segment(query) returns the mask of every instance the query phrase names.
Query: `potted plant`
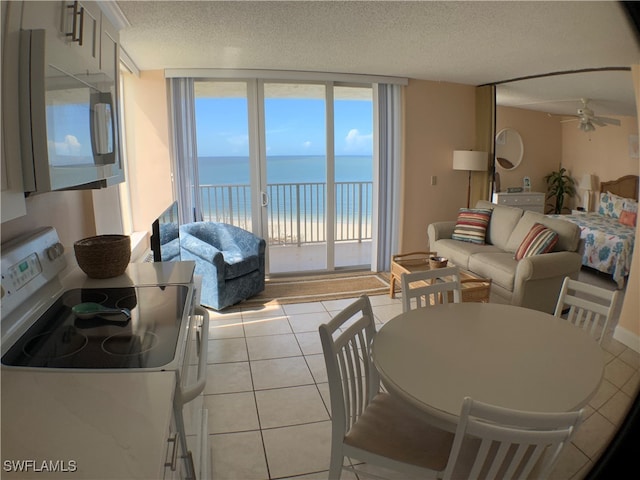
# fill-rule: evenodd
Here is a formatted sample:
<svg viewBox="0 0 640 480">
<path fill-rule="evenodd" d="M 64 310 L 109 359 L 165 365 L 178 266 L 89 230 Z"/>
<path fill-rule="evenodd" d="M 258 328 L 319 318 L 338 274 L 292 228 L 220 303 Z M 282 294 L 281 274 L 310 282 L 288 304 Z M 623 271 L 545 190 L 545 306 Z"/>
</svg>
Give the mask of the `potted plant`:
<svg viewBox="0 0 640 480">
<path fill-rule="evenodd" d="M 555 204 L 547 204 L 554 208 L 553 213 L 558 214 L 562 213 L 565 196 L 574 197 L 576 193 L 574 180 L 566 174 L 566 168 L 560 168 L 560 170 L 551 172 L 550 174 L 544 177 L 548 187 L 547 198 L 555 197 Z"/>
</svg>

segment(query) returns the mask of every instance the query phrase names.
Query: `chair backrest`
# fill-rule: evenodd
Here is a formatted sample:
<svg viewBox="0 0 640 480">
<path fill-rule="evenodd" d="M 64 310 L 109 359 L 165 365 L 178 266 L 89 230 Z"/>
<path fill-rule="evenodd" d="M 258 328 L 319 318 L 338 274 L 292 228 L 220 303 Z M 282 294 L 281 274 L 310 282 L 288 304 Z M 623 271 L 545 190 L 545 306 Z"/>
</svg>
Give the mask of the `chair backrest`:
<svg viewBox="0 0 640 480">
<path fill-rule="evenodd" d="M 559 455 L 582 420 L 582 411 L 562 413 L 546 413 L 517 411 L 483 403 L 467 397 L 464 400 L 450 456 L 444 474 L 443 479 L 460 478 L 510 479 L 515 478 L 548 478 L 551 470 Z"/>
<path fill-rule="evenodd" d="M 449 303 L 450 298 L 449 292 L 452 292 L 452 299 L 454 303 L 461 303 L 461 285 L 459 271 L 457 267 L 447 267 L 403 274 L 401 279 L 402 287 L 402 297 L 403 311 L 406 312 L 414 308 L 421 308 L 436 304 Z"/>
<path fill-rule="evenodd" d="M 341 443 L 344 436 L 354 424 L 370 402 L 380 390 L 380 381 L 378 373 L 372 363 L 370 353 L 371 345 L 376 332 L 373 313 L 368 296 L 363 296 L 340 312 L 330 322 L 319 326 L 319 330 L 328 377 L 332 418 L 333 440 Z"/>
<path fill-rule="evenodd" d="M 557 317 L 562 317 L 564 312 L 568 309 L 566 319 L 575 326 L 585 329 L 593 337 L 597 339 L 602 343 L 608 328 L 611 317 L 617 301 L 618 291 L 613 291 L 581 282 L 565 277 L 562 286 L 554 314 Z"/>
</svg>

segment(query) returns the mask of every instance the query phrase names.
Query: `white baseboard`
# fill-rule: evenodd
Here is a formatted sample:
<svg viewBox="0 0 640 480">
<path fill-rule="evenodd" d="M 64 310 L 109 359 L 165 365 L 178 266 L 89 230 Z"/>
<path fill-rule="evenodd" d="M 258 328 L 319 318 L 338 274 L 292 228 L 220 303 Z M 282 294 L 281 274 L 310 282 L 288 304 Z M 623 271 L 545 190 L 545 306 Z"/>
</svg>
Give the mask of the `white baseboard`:
<svg viewBox="0 0 640 480">
<path fill-rule="evenodd" d="M 614 331 L 613 338 L 617 340 L 633 350 L 640 353 L 640 336 L 622 327 L 617 326 Z"/>
</svg>

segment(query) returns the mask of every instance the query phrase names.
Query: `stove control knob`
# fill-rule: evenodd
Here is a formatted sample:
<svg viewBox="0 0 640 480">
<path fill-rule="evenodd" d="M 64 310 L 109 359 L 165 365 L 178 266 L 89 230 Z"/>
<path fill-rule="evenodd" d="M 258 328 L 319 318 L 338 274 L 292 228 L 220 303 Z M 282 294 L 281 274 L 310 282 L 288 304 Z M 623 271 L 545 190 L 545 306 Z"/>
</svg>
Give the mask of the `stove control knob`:
<svg viewBox="0 0 640 480">
<path fill-rule="evenodd" d="M 59 242 L 57 242 L 57 243 L 50 247 L 46 249 L 47 257 L 52 261 L 61 256 L 64 252 L 64 246 Z"/>
</svg>

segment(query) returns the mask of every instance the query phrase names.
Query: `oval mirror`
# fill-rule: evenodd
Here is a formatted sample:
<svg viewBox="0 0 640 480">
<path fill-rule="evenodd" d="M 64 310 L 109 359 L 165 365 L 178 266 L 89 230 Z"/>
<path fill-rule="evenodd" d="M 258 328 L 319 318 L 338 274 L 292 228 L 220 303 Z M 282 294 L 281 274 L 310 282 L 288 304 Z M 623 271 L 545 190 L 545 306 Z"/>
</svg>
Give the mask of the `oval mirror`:
<svg viewBox="0 0 640 480">
<path fill-rule="evenodd" d="M 506 128 L 499 131 L 496 137 L 495 153 L 496 159 L 496 166 L 506 170 L 513 170 L 518 167 L 522 160 L 524 151 L 522 139 L 518 131 L 511 128 Z"/>
</svg>

